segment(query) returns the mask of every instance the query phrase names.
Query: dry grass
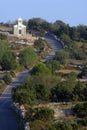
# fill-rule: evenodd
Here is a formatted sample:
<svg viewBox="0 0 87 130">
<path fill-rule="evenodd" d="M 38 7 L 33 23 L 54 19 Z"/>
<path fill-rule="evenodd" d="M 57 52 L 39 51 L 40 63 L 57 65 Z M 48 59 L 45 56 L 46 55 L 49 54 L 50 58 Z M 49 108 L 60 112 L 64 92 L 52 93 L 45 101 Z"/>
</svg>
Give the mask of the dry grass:
<svg viewBox="0 0 87 130">
<path fill-rule="evenodd" d="M 10 27 L 0 26 L 0 30 L 5 31 L 5 30 L 10 31 L 12 31 L 12 28 Z"/>
<path fill-rule="evenodd" d="M 67 74 L 72 72 L 76 72 L 74 73 L 78 74 L 82 71 L 74 69 L 70 70 L 72 69 L 70 69 L 60 69 L 62 70 L 57 70 L 56 73 L 60 73 Z"/>
<path fill-rule="evenodd" d="M 82 64 L 87 62 L 86 60 L 81 60 L 69 59 L 69 62 L 72 64 L 76 64 L 77 65 Z"/>
<path fill-rule="evenodd" d="M 77 47 L 80 47 L 84 44 L 81 42 L 77 42 L 75 43 L 79 46 Z"/>
</svg>

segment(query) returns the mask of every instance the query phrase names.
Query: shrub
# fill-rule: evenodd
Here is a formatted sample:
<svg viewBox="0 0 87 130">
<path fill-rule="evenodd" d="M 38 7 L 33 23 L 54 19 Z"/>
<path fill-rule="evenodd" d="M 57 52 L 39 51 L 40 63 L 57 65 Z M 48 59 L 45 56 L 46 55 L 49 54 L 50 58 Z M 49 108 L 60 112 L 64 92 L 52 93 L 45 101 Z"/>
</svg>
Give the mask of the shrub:
<svg viewBox="0 0 87 130">
<path fill-rule="evenodd" d="M 8 73 L 9 74 L 5 75 L 4 80 L 6 84 L 7 84 L 11 83 L 12 79 L 11 75 Z"/>
</svg>

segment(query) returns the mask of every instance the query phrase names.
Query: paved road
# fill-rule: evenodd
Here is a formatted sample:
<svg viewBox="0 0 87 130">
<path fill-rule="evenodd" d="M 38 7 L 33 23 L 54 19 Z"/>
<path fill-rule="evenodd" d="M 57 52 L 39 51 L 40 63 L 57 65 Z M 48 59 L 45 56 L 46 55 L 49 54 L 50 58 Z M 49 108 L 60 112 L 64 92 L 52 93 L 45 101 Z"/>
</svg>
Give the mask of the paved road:
<svg viewBox="0 0 87 130">
<path fill-rule="evenodd" d="M 19 86 L 21 82 L 22 83 L 23 83 L 28 75 L 29 75 L 29 70 L 22 72 L 17 76 L 15 77 L 17 78 L 13 79 L 13 82 L 9 85 L 14 86 Z"/>
<path fill-rule="evenodd" d="M 48 33 L 47 34 L 46 32 L 45 37 L 50 43 L 52 50 L 56 52 L 57 51 L 61 49 L 63 49 L 63 43 L 62 45 L 61 41 L 59 41 L 55 35 Z"/>
<path fill-rule="evenodd" d="M 53 34 L 47 33 L 45 36 L 45 38 L 49 43 L 51 47 L 52 51 L 51 52 L 46 58 L 46 60 L 50 60 L 51 58 L 51 61 L 54 57 L 56 51 L 63 49 L 63 45 Z"/>
<path fill-rule="evenodd" d="M 12 103 L 11 96 L 11 91 L 12 87 L 10 86 L 8 86 L 8 87 L 0 97 L 0 130 L 18 130 L 17 127 L 18 129 L 17 125 L 17 121 L 15 116 L 13 112 L 10 108 L 10 104 Z"/>
<path fill-rule="evenodd" d="M 8 86 L 5 91 L 4 91 L 0 97 L 0 130 L 18 130 L 18 126 L 16 117 L 14 113 L 11 109 L 10 106 L 12 102 L 11 95 L 12 97 L 11 93 L 12 87 L 16 85 L 19 85 L 19 83 L 24 81 L 26 76 L 29 74 L 27 70 L 26 72 L 24 72 L 17 76 L 11 84 L 9 85 Z"/>
</svg>

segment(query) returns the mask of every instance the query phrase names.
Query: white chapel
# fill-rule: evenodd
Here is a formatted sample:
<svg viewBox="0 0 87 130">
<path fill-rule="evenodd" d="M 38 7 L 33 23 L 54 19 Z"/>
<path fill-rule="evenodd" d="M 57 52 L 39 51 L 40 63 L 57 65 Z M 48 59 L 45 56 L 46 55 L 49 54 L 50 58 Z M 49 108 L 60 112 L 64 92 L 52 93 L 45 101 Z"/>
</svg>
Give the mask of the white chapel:
<svg viewBox="0 0 87 130">
<path fill-rule="evenodd" d="M 23 25 L 22 19 L 20 17 L 18 20 L 18 24 L 16 26 L 15 24 L 13 28 L 14 32 L 14 35 L 19 36 L 26 36 L 26 27 L 27 26 Z"/>
</svg>

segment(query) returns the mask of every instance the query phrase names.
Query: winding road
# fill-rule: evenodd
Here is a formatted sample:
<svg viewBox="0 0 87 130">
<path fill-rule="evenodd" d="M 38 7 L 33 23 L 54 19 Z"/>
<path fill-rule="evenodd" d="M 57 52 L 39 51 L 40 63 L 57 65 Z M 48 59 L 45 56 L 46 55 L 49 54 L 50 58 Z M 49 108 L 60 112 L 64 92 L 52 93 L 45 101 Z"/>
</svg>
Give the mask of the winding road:
<svg viewBox="0 0 87 130">
<path fill-rule="evenodd" d="M 50 54 L 47 56 L 45 60 L 52 60 L 54 58 L 56 50 L 57 51 L 63 49 L 63 45 L 56 37 L 55 35 L 54 37 L 54 35 L 50 33 L 46 33 L 45 36 L 45 40 L 47 40 L 48 41 L 50 45 L 52 50 Z"/>
<path fill-rule="evenodd" d="M 9 85 L 7 87 L 0 97 L 0 130 L 18 130 L 18 125 L 16 117 L 14 113 L 10 108 L 10 106 L 12 102 L 12 97 L 11 99 L 12 95 L 11 93 L 13 86 L 18 86 L 19 84 L 24 82 L 25 78 L 29 75 L 29 71 L 26 71 L 21 73 L 13 80 L 13 82 Z M 46 57 L 47 61 L 48 59 L 52 59 L 54 56 L 56 51 L 60 49 L 63 49 L 63 47 L 61 43 L 62 42 L 60 42 L 51 34 L 47 33 L 45 36 L 45 39 L 50 42 L 52 50 L 52 52 Z"/>
<path fill-rule="evenodd" d="M 10 107 L 11 102 L 12 104 L 11 93 L 12 86 L 9 85 L 0 97 L 0 130 L 18 130 L 18 128 L 16 118 L 14 114 L 11 110 Z"/>
<path fill-rule="evenodd" d="M 21 83 L 23 83 L 27 75 L 28 76 L 29 75 L 29 71 L 27 71 L 20 73 L 13 81 L 10 85 L 7 86 L 7 87 L 0 97 L 0 130 L 19 130 L 18 127 L 18 125 L 16 117 L 14 112 L 12 111 L 10 105 L 11 107 L 12 101 L 12 97 L 11 99 L 12 95 L 11 92 L 13 87 L 16 86 L 17 86 Z"/>
</svg>

